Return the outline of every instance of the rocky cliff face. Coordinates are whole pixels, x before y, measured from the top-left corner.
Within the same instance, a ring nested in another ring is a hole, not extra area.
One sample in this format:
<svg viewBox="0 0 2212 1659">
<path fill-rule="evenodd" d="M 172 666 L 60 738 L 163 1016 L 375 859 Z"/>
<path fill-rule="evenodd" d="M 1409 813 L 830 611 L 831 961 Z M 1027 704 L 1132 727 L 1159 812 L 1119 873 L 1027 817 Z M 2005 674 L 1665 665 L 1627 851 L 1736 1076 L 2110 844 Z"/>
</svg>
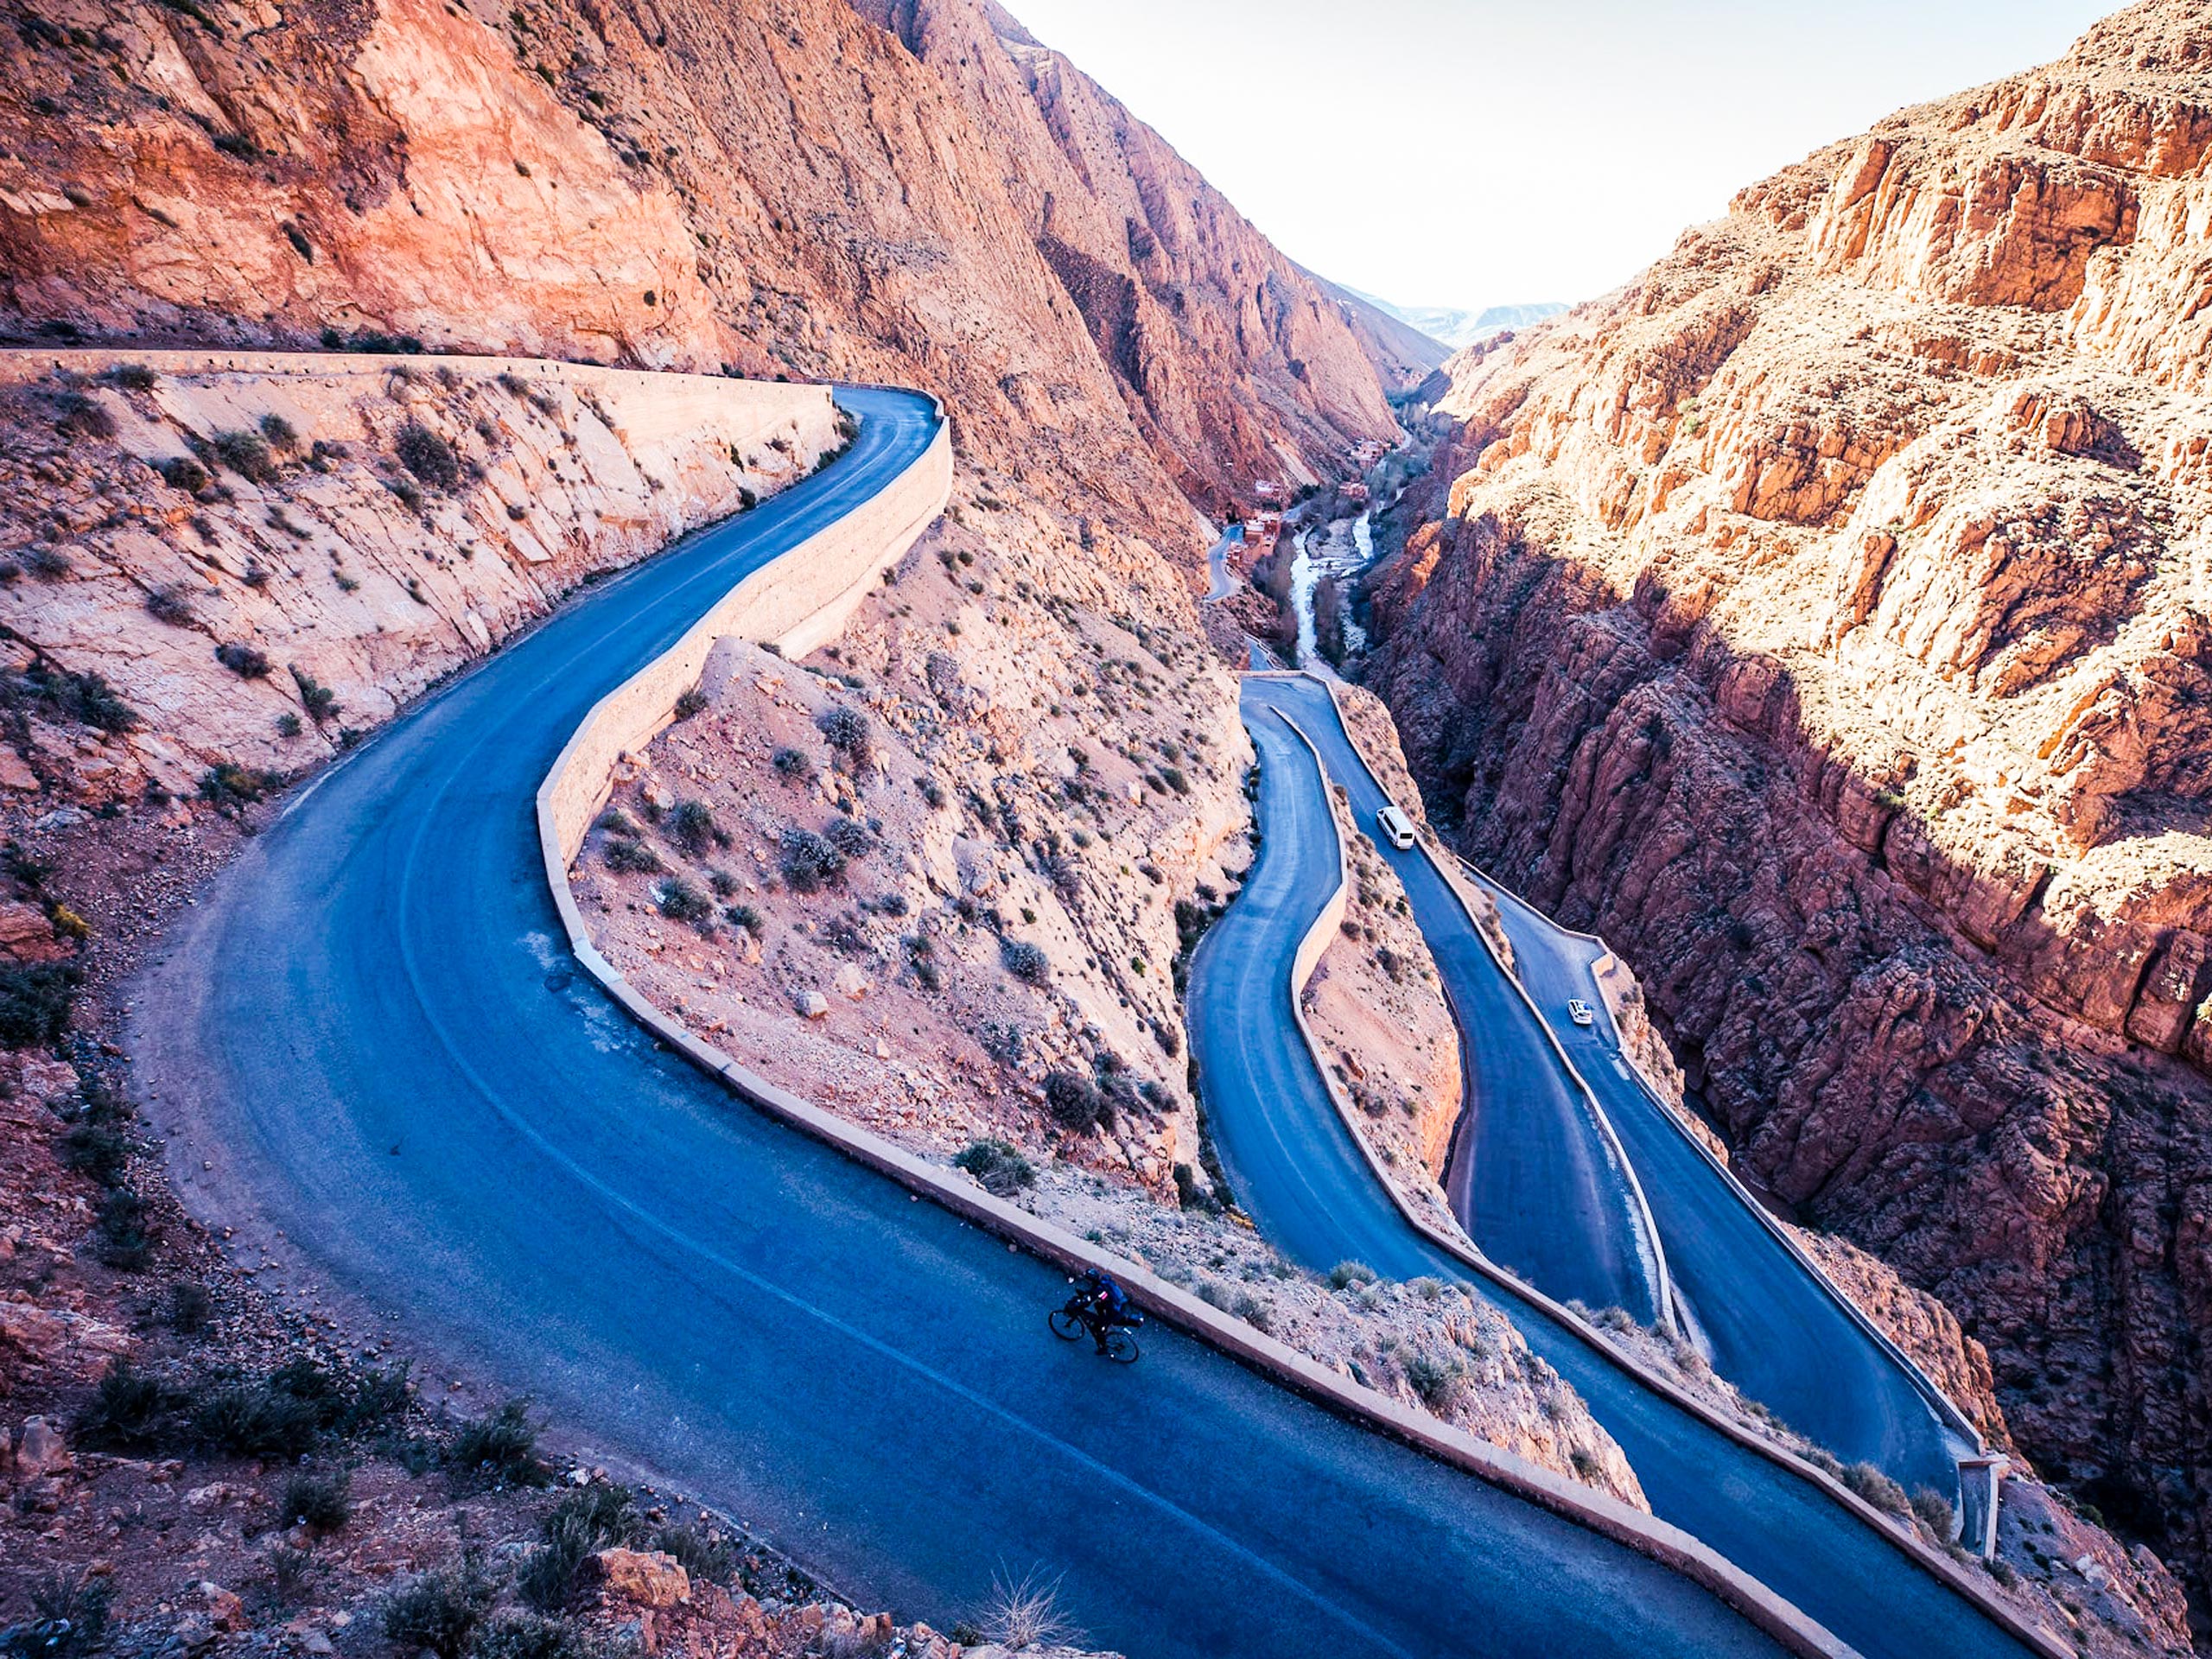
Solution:
<svg viewBox="0 0 2212 1659">
<path fill-rule="evenodd" d="M 899 380 L 949 394 L 977 453 L 1072 468 L 1090 485 L 1168 519 L 1182 511 L 1152 460 L 1206 501 L 1245 494 L 1253 479 L 1326 466 L 1347 442 L 1390 429 L 1376 378 L 1333 307 L 1162 142 L 1071 67 L 975 0 L 917 5 L 786 0 L 765 7 L 538 0 L 468 7 L 416 0 L 265 5 L 16 3 L 0 113 L 0 299 L 21 332 L 296 344 L 364 331 L 416 336 L 432 346 L 594 358 L 651 365 Z"/>
<path fill-rule="evenodd" d="M 2006 1413 L 2025 1451 L 2125 1522 L 2165 1538 L 2203 1569 L 2212 1474 L 2206 1335 L 2212 1328 L 2212 461 L 2206 162 L 2212 155 L 2212 28 L 2199 6 L 2153 3 L 2109 19 L 2054 65 L 1900 116 L 1757 185 L 1624 290 L 1448 365 L 1447 430 L 1427 508 L 1374 595 L 1389 639 L 1375 669 L 1433 798 L 1460 818 L 1463 845 L 1572 925 L 1603 931 L 1636 967 L 1690 1077 L 1735 1139 L 1738 1167 L 1802 1215 L 1847 1234 L 1943 1299 L 1990 1354 Z"/>
</svg>

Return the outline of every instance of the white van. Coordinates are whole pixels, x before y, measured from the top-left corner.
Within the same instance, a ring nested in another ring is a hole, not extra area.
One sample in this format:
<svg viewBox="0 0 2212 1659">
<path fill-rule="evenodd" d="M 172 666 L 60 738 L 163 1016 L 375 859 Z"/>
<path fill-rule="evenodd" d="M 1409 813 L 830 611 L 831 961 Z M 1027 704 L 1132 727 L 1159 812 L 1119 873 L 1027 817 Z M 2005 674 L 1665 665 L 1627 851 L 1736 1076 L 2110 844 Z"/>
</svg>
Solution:
<svg viewBox="0 0 2212 1659">
<path fill-rule="evenodd" d="M 1412 823 L 1405 813 L 1394 804 L 1386 804 L 1378 810 L 1376 822 L 1382 835 L 1395 848 L 1400 850 L 1409 850 L 1415 845 L 1415 832 Z"/>
</svg>

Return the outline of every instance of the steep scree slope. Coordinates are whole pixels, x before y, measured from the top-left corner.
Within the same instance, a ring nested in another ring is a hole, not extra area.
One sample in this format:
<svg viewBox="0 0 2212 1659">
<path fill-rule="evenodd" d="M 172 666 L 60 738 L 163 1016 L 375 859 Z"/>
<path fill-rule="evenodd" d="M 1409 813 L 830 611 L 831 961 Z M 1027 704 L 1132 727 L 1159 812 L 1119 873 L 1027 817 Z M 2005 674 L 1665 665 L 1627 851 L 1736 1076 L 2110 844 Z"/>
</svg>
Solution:
<svg viewBox="0 0 2212 1659">
<path fill-rule="evenodd" d="M 1636 964 L 1690 1075 L 1737 1144 L 1738 1167 L 1808 1220 L 1847 1233 L 1947 1301 L 1989 1352 L 2017 1438 L 2039 1464 L 2205 1568 L 2212 1309 L 2212 679 L 2211 244 L 2212 24 L 2201 6 L 2152 3 L 2108 19 L 2056 64 L 1894 117 L 1752 188 L 1624 289 L 1524 334 L 1461 353 L 1430 386 L 1450 418 L 1424 516 L 1373 591 L 1388 642 L 1374 670 L 1433 796 L 1462 818 L 1462 845 L 1572 925 L 1603 931 Z"/>
</svg>

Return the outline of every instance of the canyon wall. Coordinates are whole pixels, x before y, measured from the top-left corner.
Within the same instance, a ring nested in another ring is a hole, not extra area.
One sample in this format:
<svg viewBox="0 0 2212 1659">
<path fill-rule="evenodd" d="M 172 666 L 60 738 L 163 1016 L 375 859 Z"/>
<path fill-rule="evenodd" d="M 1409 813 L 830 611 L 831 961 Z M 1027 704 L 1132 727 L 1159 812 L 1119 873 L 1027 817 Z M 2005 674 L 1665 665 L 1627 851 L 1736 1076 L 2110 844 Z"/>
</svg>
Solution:
<svg viewBox="0 0 2212 1659">
<path fill-rule="evenodd" d="M 1847 1235 L 1943 1300 L 1988 1351 L 2018 1442 L 2041 1466 L 2204 1572 L 2212 1469 L 2207 1337 L 2212 1325 L 2212 676 L 2211 245 L 2212 23 L 2197 6 L 2152 3 L 2101 23 L 2059 63 L 1894 117 L 1750 188 L 1623 290 L 1453 359 L 1431 386 L 1442 412 L 1438 465 L 1371 596 L 1386 641 L 1373 667 L 1433 803 L 1469 852 L 1572 925 L 1601 931 L 1634 965 L 1689 1077 L 1734 1141 L 1737 1166 L 1798 1217 Z"/>
<path fill-rule="evenodd" d="M 902 381 L 945 395 L 973 451 L 1004 462 L 1060 467 L 1164 530 L 1189 524 L 1165 470 L 1199 500 L 1248 496 L 1252 480 L 1329 467 L 1349 442 L 1391 429 L 1376 375 L 1332 305 L 1148 128 L 981 0 L 897 6 L 788 0 L 761 7 L 556 0 L 292 4 L 11 0 L 0 129 L 0 308 L 18 338 L 311 345 L 324 337 L 414 336 L 434 348 L 543 354 L 697 370 Z"/>
</svg>

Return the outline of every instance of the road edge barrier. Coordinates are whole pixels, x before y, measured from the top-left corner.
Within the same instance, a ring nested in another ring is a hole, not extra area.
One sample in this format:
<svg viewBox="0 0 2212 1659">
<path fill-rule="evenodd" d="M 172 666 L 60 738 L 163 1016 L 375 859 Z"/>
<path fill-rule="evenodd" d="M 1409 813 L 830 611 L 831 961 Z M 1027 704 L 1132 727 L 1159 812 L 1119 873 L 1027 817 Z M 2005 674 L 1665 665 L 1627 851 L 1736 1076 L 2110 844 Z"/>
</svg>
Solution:
<svg viewBox="0 0 2212 1659">
<path fill-rule="evenodd" d="M 1491 1260 L 1463 1233 L 1446 1233 L 1415 1210 L 1358 1135 L 1349 1103 L 1340 1100 L 1316 1046 L 1313 1051 L 1324 1083 L 1374 1173 L 1405 1219 L 1430 1242 L 1548 1315 L 1588 1347 L 1649 1389 L 1748 1450 L 1757 1452 L 1820 1491 L 1938 1580 L 1970 1601 L 2012 1636 L 2051 1659 L 2075 1659 L 2075 1649 L 2043 1625 L 2031 1622 L 1946 1554 L 1929 1548 L 1915 1534 L 1907 1534 L 1893 1517 L 1867 1502 L 1834 1477 L 1785 1447 L 1760 1436 L 1616 1347 L 1578 1314 Z M 1389 795 L 1345 722 L 1333 688 L 1319 677 L 1296 671 L 1264 677 L 1296 677 L 1313 681 L 1326 692 L 1351 751 L 1378 789 Z M 1501 962 L 1498 969 L 1516 988 L 1558 1048 L 1557 1041 L 1513 971 Z M 1715 1163 L 1764 1217 L 1765 1213 L 1716 1159 Z M 1433 864 L 1438 855 L 1424 839 L 1418 843 Z M 1325 785 L 1327 772 L 1316 751 L 1315 757 Z M 1485 936 L 1483 942 L 1496 963 L 1497 952 Z M 1454 885 L 1447 880 L 1464 907 L 1465 901 Z M 1295 722 L 1284 715 L 1285 722 L 1298 731 Z M 1830 1294 L 1840 1294 L 1829 1284 Z"/>
<path fill-rule="evenodd" d="M 1094 1267 L 1117 1278 L 1141 1307 L 1330 1411 L 1635 1551 L 1698 1585 L 1789 1651 L 1807 1659 L 1852 1659 L 1853 1651 L 1790 1603 L 1690 1534 L 1354 1382 L 1134 1264 L 985 1192 L 969 1177 L 928 1161 L 775 1085 L 703 1040 L 650 1001 L 595 947 L 569 886 L 569 869 L 584 832 L 611 791 L 613 762 L 663 729 L 715 639 L 738 633 L 782 639 L 819 626 L 823 612 L 744 626 L 748 575 L 664 653 L 598 702 L 563 750 L 537 793 L 535 816 L 546 875 L 572 951 L 581 966 L 634 1022 L 748 1104 L 1048 1262 L 1071 1273 Z M 940 512 L 950 486 L 948 426 L 942 424 L 931 448 L 856 514 L 917 479 L 923 468 L 943 468 L 926 512 L 899 521 L 861 581 L 899 556 Z M 765 566 L 757 577 L 785 564 L 849 522 L 842 520 Z M 595 776 L 582 795 L 570 770 L 588 760 Z M 570 841 L 575 801 L 592 799 Z M 618 720 L 627 722 L 620 734 L 602 728 Z"/>
<path fill-rule="evenodd" d="M 1956 1431 L 1970 1438 L 1984 1454 L 1989 1450 L 1985 1437 L 1955 1401 L 1838 1285 L 1744 1184 L 1733 1169 L 1681 1122 L 1677 1113 L 1661 1098 L 1640 1067 L 1630 1063 L 1630 1081 L 1649 1097 L 1676 1132 L 1689 1142 L 1846 1315 L 1881 1347 L 1908 1373 L 1923 1395 Z M 1529 912 L 1541 925 L 1568 937 L 1592 943 L 1618 961 L 1622 960 L 1603 937 L 1558 925 L 1471 861 L 1453 855 L 1475 880 Z M 1606 1012 L 1619 1048 L 1618 1028 L 1608 1007 Z M 1501 970 L 1517 980 L 1517 976 L 1501 963 Z"/>
</svg>

